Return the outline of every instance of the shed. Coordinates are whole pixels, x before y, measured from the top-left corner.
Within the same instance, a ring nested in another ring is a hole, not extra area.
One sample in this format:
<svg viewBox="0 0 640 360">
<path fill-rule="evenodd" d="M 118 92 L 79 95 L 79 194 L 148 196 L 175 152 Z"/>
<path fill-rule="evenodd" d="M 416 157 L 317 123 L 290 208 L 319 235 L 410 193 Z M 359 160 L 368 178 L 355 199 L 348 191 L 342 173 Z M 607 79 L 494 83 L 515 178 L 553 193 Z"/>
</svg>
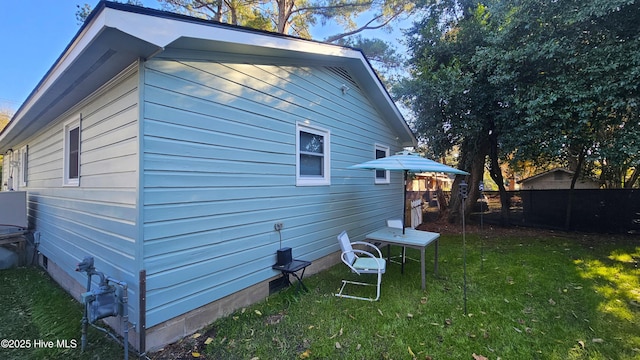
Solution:
<svg viewBox="0 0 640 360">
<path fill-rule="evenodd" d="M 575 172 L 562 168 L 556 168 L 518 181 L 521 186 L 521 190 L 540 190 L 563 189 L 570 189 L 571 181 Z M 579 178 L 575 185 L 575 189 L 598 189 L 600 186 L 599 182 L 590 178 Z"/>
<path fill-rule="evenodd" d="M 29 228 L 38 233 L 39 263 L 76 298 L 84 290 L 85 276 L 73 270 L 84 256 L 94 256 L 96 269 L 128 284 L 130 331 L 129 341 L 141 351 L 151 351 L 196 331 L 220 316 L 267 297 L 270 282 L 280 275 L 272 269 L 280 245 L 293 248 L 293 257 L 314 261 L 308 272 L 314 273 L 338 262 L 336 235 L 345 229 L 359 239 L 401 211 L 402 174 L 355 171 L 347 167 L 416 145 L 416 139 L 361 50 L 211 22 L 187 16 L 119 3 L 101 1 L 0 135 L 0 151 L 4 156 L 2 180 L 5 189 L 27 191 Z M 283 223 L 282 244 L 273 224 Z"/>
</svg>

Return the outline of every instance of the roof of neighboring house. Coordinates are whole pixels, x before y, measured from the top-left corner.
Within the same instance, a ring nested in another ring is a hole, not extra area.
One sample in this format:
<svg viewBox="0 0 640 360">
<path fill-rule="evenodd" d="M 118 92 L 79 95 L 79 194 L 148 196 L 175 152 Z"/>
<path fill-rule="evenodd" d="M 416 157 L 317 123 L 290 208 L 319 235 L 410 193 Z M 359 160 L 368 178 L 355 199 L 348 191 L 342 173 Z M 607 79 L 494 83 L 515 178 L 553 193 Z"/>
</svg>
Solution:
<svg viewBox="0 0 640 360">
<path fill-rule="evenodd" d="M 4 152 L 13 144 L 21 142 L 36 131 L 55 119 L 108 81 L 139 58 L 148 59 L 169 48 L 224 52 L 230 54 L 262 56 L 279 63 L 332 66 L 347 68 L 354 79 L 365 91 L 372 103 L 388 121 L 398 135 L 403 146 L 415 146 L 417 142 L 415 137 L 385 88 L 362 52 L 356 49 L 242 27 L 219 23 L 164 11 L 125 4 L 101 1 L 57 60 L 18 110 L 10 122 L 0 134 L 0 153 Z"/>
<path fill-rule="evenodd" d="M 563 172 L 569 175 L 573 176 L 575 172 L 562 168 L 555 168 L 548 171 L 543 172 L 539 174 L 517 181 L 518 184 L 529 182 L 538 179 L 556 172 Z M 589 178 L 587 179 L 594 182 L 598 182 L 596 179 Z"/>
<path fill-rule="evenodd" d="M 532 176 L 527 178 L 522 179 L 516 182 L 519 184 L 526 182 L 529 182 L 540 178 L 558 171 L 568 173 L 566 174 L 572 175 L 575 173 L 571 171 L 563 168 L 555 168 Z"/>
</svg>

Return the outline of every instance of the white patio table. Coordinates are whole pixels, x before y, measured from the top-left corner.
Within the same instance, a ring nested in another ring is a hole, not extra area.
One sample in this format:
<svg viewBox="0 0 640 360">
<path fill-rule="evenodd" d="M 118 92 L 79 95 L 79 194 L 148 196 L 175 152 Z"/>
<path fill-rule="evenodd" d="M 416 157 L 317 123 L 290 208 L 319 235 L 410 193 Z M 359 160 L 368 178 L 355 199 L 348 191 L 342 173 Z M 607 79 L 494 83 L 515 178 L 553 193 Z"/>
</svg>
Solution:
<svg viewBox="0 0 640 360">
<path fill-rule="evenodd" d="M 421 262 L 422 289 L 426 289 L 425 270 L 425 248 L 434 241 L 435 243 L 435 249 L 434 272 L 437 276 L 438 268 L 438 240 L 441 234 L 430 232 L 417 230 L 409 228 L 405 228 L 404 235 L 402 229 L 397 228 L 385 227 L 366 235 L 366 239 L 370 241 L 375 241 L 384 244 L 395 245 L 412 248 L 420 250 Z"/>
</svg>

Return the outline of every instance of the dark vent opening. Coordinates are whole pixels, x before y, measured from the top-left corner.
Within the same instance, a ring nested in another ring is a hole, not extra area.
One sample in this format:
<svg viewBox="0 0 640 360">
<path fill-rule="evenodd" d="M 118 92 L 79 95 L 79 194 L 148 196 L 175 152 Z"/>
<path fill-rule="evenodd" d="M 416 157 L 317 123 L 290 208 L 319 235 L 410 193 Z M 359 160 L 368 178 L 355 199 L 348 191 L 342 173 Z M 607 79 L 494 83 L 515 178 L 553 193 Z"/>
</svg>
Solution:
<svg viewBox="0 0 640 360">
<path fill-rule="evenodd" d="M 273 295 L 272 294 L 281 290 L 288 287 L 289 283 L 287 282 L 287 278 L 281 276 L 277 278 L 276 279 L 269 282 L 269 295 Z"/>
<path fill-rule="evenodd" d="M 360 88 L 355 80 L 354 80 L 346 69 L 341 67 L 329 67 L 329 66 L 325 68 L 327 69 L 347 82 L 352 86 L 360 90 Z"/>
</svg>

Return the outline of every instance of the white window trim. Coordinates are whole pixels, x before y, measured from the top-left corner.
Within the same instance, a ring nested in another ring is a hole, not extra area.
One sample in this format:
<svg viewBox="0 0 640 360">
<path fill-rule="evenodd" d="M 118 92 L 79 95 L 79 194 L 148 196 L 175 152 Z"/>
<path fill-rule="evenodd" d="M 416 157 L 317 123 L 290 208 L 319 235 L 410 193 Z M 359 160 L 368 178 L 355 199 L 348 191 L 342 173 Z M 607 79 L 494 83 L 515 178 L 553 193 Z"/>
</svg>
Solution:
<svg viewBox="0 0 640 360">
<path fill-rule="evenodd" d="M 19 190 L 19 155 L 18 151 L 11 151 L 11 155 L 8 159 L 8 170 L 7 174 L 8 176 L 6 184 L 7 184 L 7 190 L 12 191 Z"/>
<path fill-rule="evenodd" d="M 390 172 L 389 170 L 385 170 L 385 178 L 378 178 L 377 175 L 378 170 L 377 170 L 375 171 L 374 172 L 374 183 L 377 184 L 389 184 L 390 182 Z M 387 158 L 390 154 L 390 149 L 388 146 L 380 144 L 375 144 L 374 149 L 374 158 L 375 160 L 377 154 L 376 154 L 378 150 L 386 152 L 385 153 Z"/>
<path fill-rule="evenodd" d="M 330 147 L 330 132 L 329 130 L 300 123 L 296 123 L 296 186 L 322 186 L 331 184 L 331 165 L 330 156 L 331 152 Z M 306 177 L 300 175 L 300 132 L 302 131 L 318 135 L 325 137 L 323 146 L 324 154 L 323 162 L 324 172 L 323 177 Z"/>
<path fill-rule="evenodd" d="M 63 126 L 63 137 L 64 141 L 63 146 L 63 186 L 79 186 L 80 171 L 81 145 L 82 134 L 80 116 L 72 120 L 65 122 Z M 69 134 L 71 130 L 76 128 L 80 129 L 79 130 L 78 159 L 78 178 L 69 178 L 69 153 L 68 155 L 69 147 Z"/>
<path fill-rule="evenodd" d="M 28 145 L 24 145 L 20 150 L 20 186 L 25 187 L 27 186 L 28 180 Z"/>
</svg>

